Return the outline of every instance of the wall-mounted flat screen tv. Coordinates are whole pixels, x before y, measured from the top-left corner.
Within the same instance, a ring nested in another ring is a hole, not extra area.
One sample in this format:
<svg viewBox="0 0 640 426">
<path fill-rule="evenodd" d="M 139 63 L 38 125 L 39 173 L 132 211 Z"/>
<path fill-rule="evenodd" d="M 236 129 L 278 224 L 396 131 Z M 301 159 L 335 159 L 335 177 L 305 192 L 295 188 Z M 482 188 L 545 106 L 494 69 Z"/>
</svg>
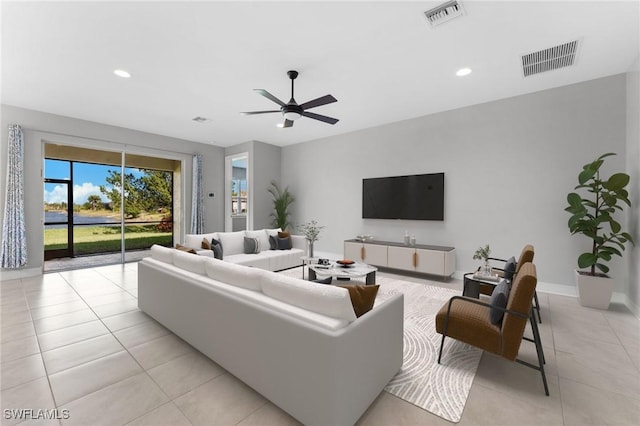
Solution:
<svg viewBox="0 0 640 426">
<path fill-rule="evenodd" d="M 363 179 L 362 196 L 362 217 L 376 219 L 440 220 L 444 220 L 444 173 L 427 174 Z"/>
</svg>

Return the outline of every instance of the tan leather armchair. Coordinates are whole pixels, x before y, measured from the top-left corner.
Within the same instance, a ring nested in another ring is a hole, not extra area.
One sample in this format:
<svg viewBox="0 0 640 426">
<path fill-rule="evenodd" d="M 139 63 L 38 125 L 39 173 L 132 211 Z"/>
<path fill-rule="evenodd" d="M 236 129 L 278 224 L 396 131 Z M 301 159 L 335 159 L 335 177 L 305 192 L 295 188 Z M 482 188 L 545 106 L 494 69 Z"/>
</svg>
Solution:
<svg viewBox="0 0 640 426">
<path fill-rule="evenodd" d="M 515 361 L 537 370 L 541 373 L 546 396 L 550 395 L 544 370 L 544 355 L 538 327 L 533 313 L 532 302 L 535 292 L 537 281 L 536 268 L 532 262 L 521 264 L 519 271 L 512 284 L 506 303 L 506 307 L 499 307 L 478 299 L 461 296 L 454 296 L 442 307 L 436 316 L 436 331 L 443 335 L 438 360 L 440 364 L 445 338 L 447 336 L 503 357 L 511 361 Z M 523 339 L 535 343 L 539 365 L 537 366 L 516 358 Z M 496 309 L 504 313 L 502 321 L 496 324 L 492 323 L 490 319 L 490 309 Z M 523 336 L 528 319 L 530 321 L 533 333 L 533 340 Z"/>
</svg>

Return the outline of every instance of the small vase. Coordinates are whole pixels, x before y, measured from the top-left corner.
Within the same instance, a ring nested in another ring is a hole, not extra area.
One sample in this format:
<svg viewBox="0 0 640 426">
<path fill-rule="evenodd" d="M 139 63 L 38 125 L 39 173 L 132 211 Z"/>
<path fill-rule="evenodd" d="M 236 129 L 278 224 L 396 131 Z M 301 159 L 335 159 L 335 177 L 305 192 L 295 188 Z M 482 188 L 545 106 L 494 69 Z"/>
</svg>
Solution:
<svg viewBox="0 0 640 426">
<path fill-rule="evenodd" d="M 308 257 L 313 258 L 314 256 L 314 243 L 313 241 L 307 240 L 307 249 Z"/>
<path fill-rule="evenodd" d="M 483 275 L 488 276 L 490 276 L 492 273 L 492 269 L 490 264 L 488 260 L 486 260 L 483 266 L 482 271 Z"/>
</svg>

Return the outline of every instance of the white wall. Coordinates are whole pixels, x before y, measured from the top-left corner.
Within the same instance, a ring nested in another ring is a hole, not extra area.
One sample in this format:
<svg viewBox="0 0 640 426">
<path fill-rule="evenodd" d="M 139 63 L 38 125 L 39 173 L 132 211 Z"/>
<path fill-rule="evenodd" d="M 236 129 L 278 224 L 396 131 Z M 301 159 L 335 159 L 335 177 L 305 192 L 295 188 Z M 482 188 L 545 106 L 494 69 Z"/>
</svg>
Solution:
<svg viewBox="0 0 640 426">
<path fill-rule="evenodd" d="M 630 176 L 630 198 L 632 202 L 632 207 L 627 228 L 635 240 L 635 247 L 629 246 L 627 250 L 628 264 L 628 285 L 626 294 L 630 300 L 632 308 L 637 316 L 640 316 L 640 57 L 638 57 L 626 76 L 626 93 L 627 121 L 626 125 L 627 157 L 627 169 Z"/>
<path fill-rule="evenodd" d="M 579 253 L 591 249 L 587 238 L 570 236 L 567 226 L 568 214 L 564 210 L 567 194 L 573 190 L 582 166 L 604 152 L 612 151 L 619 154 L 605 164 L 604 172 L 625 170 L 625 75 L 618 75 L 578 84 L 455 110 L 282 148 L 282 185 L 289 185 L 297 200 L 293 207 L 294 221 L 298 223 L 314 219 L 327 226 L 317 244 L 319 250 L 342 253 L 343 240 L 362 234 L 371 234 L 378 239 L 401 241 L 405 230 L 416 236 L 418 243 L 455 246 L 457 251 L 457 271 L 471 271 L 478 265 L 471 257 L 477 246 L 490 243 L 493 254 L 499 256 L 517 255 L 526 243 L 535 245 L 539 278 L 541 282 L 570 286 L 559 290 L 571 293 L 573 289 L 573 275 Z M 361 219 L 361 187 L 363 177 L 445 172 L 445 221 L 365 220 Z M 611 263 L 617 291 L 624 291 L 625 272 L 618 259 Z"/>
<path fill-rule="evenodd" d="M 126 148 L 128 151 L 163 157 L 168 156 L 185 160 L 183 174 L 183 198 L 185 226 L 189 226 L 191 210 L 191 156 L 198 152 L 203 155 L 205 191 L 221 194 L 223 189 L 224 150 L 218 147 L 81 120 L 4 105 L 2 104 L 0 168 L 0 200 L 4 201 L 6 190 L 7 141 L 8 137 L 7 126 L 11 124 L 18 124 L 23 127 L 25 138 L 25 207 L 27 235 L 28 265 L 21 271 L 2 270 L 3 277 L 7 278 L 41 272 L 43 264 L 43 215 L 42 140 L 64 144 L 78 145 L 96 148 L 113 149 Z M 221 229 L 223 222 L 223 197 L 205 198 L 206 227 L 212 229 Z M 4 207 L 0 212 L 0 220 L 4 214 Z M 176 240 L 181 240 L 181 236 L 175 235 Z"/>
</svg>

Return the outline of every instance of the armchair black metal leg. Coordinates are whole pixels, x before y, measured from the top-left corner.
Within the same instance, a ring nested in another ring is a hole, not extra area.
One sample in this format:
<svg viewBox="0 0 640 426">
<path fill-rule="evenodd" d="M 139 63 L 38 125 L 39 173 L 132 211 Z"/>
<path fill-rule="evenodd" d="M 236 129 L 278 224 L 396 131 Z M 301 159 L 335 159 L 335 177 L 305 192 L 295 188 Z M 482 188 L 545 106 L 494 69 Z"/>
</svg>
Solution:
<svg viewBox="0 0 640 426">
<path fill-rule="evenodd" d="M 540 323 L 542 323 L 541 319 L 540 308 L 540 304 L 538 299 L 537 290 L 535 293 L 534 291 L 535 309 L 537 311 L 538 321 Z"/>
<path fill-rule="evenodd" d="M 545 391 L 546 396 L 549 396 L 548 383 L 547 385 L 546 375 L 544 369 L 545 359 L 537 322 L 536 323 L 535 318 L 532 318 L 532 325 L 535 343 L 536 345 L 536 349 L 538 357 L 539 368 L 541 373 Z"/>
<path fill-rule="evenodd" d="M 442 336 L 441 342 L 438 359 L 438 364 L 442 363 L 441 362 L 441 358 L 443 350 L 445 337 L 446 337 L 444 333 Z"/>
</svg>

